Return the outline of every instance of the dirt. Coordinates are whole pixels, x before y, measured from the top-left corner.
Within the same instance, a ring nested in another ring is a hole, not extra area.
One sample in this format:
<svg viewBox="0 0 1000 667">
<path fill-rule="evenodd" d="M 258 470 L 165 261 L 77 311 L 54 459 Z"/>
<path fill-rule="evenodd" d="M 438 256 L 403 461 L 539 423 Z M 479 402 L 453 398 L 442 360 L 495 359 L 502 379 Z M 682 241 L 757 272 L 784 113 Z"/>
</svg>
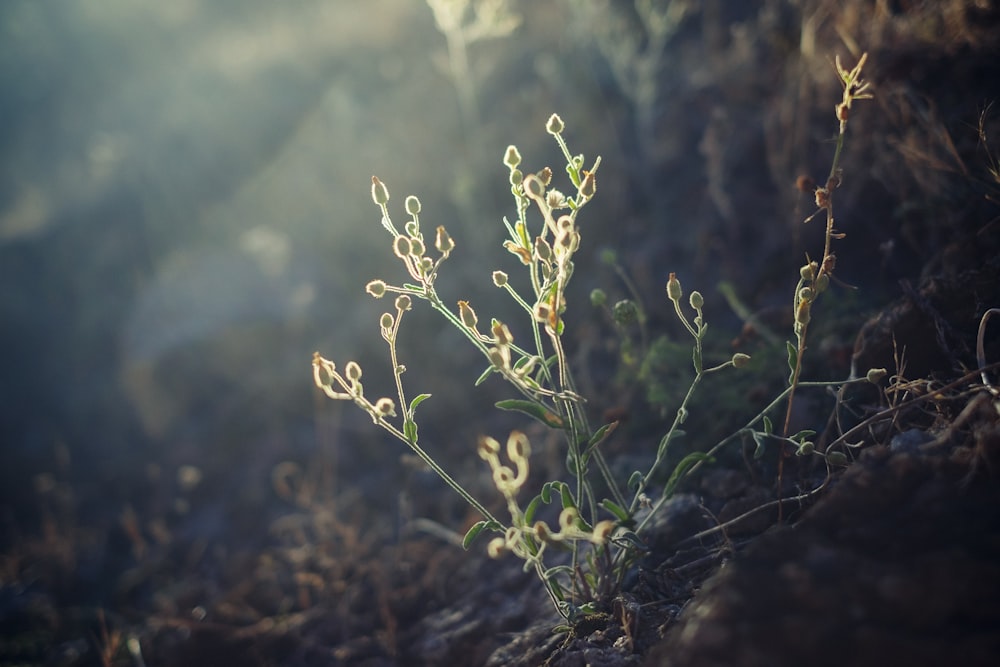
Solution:
<svg viewBox="0 0 1000 667">
<path fill-rule="evenodd" d="M 664 255 L 696 257 L 691 273 L 742 280 L 739 296 L 761 313 L 785 302 L 789 272 L 812 242 L 801 224 L 812 205 L 791 187 L 802 170 L 822 171 L 828 143 L 836 85 L 827 53 L 868 50 L 876 97 L 852 117 L 838 221 L 849 234 L 837 250 L 839 285 L 825 338 L 809 350 L 813 377 L 840 377 L 884 367 L 891 375 L 877 387 L 811 402 L 802 418 L 825 426 L 816 437 L 822 451 L 853 426 L 847 466 L 830 468 L 789 454 L 779 483 L 775 458 L 753 462 L 746 447 L 689 479 L 645 538 L 651 551 L 617 597 L 564 632 L 539 583 L 513 559 L 489 560 L 478 542 L 469 552 L 406 521 L 424 516 L 460 533 L 477 518 L 449 499 L 428 473 L 393 459 L 390 466 L 311 455 L 277 475 L 277 461 L 263 459 L 234 472 L 225 461 L 205 454 L 199 471 L 213 484 L 176 482 L 172 471 L 128 461 L 135 485 L 149 492 L 141 506 L 80 486 L 60 460 L 35 481 L 35 496 L 4 508 L 7 525 L 0 565 L 0 665 L 291 665 L 536 665 L 569 666 L 994 665 L 1000 647 L 1000 399 L 984 385 L 977 368 L 977 326 L 986 309 L 1000 306 L 1000 149 L 981 142 L 976 121 L 988 138 L 998 126 L 984 105 L 1000 93 L 1000 11 L 992 2 L 940 2 L 757 3 L 746 15 L 728 16 L 712 1 L 671 52 L 687 81 L 661 81 L 669 106 L 643 117 L 655 131 L 633 166 L 655 176 L 629 215 L 638 219 L 620 248 L 640 287 L 658 295 Z M 656 176 L 674 173 L 695 155 L 704 181 L 676 214 L 704 221 L 704 234 L 680 251 L 655 232 L 656 202 L 682 195 L 658 191 Z M 649 441 L 658 422 L 640 395 L 630 395 L 623 431 L 631 443 Z M 684 104 L 704 110 L 695 147 L 691 136 L 668 139 L 672 116 Z M 615 336 L 595 324 L 577 345 L 605 350 Z M 985 362 L 1000 361 L 1000 323 L 984 334 Z M 751 333 L 738 339 L 739 349 L 762 355 L 770 343 Z M 792 223 L 762 234 L 760 220 L 777 211 Z M 773 142 L 781 132 L 802 134 L 788 155 Z M 749 222 L 734 212 L 744 205 L 759 213 Z M 630 106 L 621 91 L 613 113 Z M 341 442 L 367 442 L 350 432 Z M 203 496 L 208 485 L 226 493 Z"/>
</svg>

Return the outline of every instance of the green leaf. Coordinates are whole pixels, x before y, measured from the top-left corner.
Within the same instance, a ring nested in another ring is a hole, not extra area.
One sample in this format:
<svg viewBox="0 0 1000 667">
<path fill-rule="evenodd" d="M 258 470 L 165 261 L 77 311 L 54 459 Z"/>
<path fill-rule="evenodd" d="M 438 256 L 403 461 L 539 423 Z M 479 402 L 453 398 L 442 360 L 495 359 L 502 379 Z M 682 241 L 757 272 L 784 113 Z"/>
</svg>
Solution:
<svg viewBox="0 0 1000 667">
<path fill-rule="evenodd" d="M 604 441 L 618 426 L 619 422 L 615 421 L 600 427 L 589 440 L 585 448 L 585 455 Z"/>
<path fill-rule="evenodd" d="M 797 362 L 797 350 L 794 344 L 786 340 L 787 358 L 788 365 L 790 369 L 789 384 L 793 383 Z"/>
<path fill-rule="evenodd" d="M 649 547 L 637 534 L 632 531 L 624 531 L 615 535 L 613 541 L 617 544 L 630 546 L 645 551 L 650 551 Z"/>
<path fill-rule="evenodd" d="M 755 450 L 752 457 L 756 460 L 761 459 L 765 452 L 765 443 L 767 434 L 756 431 L 752 431 L 752 436 L 756 444 Z"/>
<path fill-rule="evenodd" d="M 769 435 L 773 433 L 773 425 L 771 419 L 765 415 L 762 419 L 763 427 L 763 432 Z"/>
<path fill-rule="evenodd" d="M 503 527 L 496 521 L 480 520 L 471 526 L 464 537 L 462 543 L 463 549 L 468 550 L 472 543 L 482 531 L 487 529 L 492 530 L 498 530 Z"/>
<path fill-rule="evenodd" d="M 701 374 L 703 369 L 702 364 L 702 355 L 701 351 L 698 346 L 695 346 L 693 350 L 693 363 L 695 370 L 697 374 Z"/>
<path fill-rule="evenodd" d="M 809 438 L 815 435 L 817 431 L 805 429 L 800 431 L 793 435 L 788 438 L 795 442 L 800 444 Z"/>
<path fill-rule="evenodd" d="M 511 411 L 518 411 L 533 417 L 547 426 L 560 429 L 565 428 L 564 420 L 559 416 L 553 413 L 543 406 L 532 401 L 516 399 L 508 399 L 497 402 L 495 405 L 499 409 Z"/>
<path fill-rule="evenodd" d="M 518 234 L 510 223 L 505 215 L 502 220 L 507 229 L 512 240 L 515 242 L 519 241 Z"/>
<path fill-rule="evenodd" d="M 545 483 L 542 488 L 539 496 L 545 504 L 551 504 L 551 495 L 553 488 L 557 483 L 551 481 Z"/>
<path fill-rule="evenodd" d="M 702 452 L 692 452 L 679 461 L 677 465 L 674 469 L 664 489 L 663 495 L 667 497 L 672 496 L 676 488 L 687 472 L 695 465 L 703 461 L 713 461 L 712 457 Z"/>
<path fill-rule="evenodd" d="M 617 517 L 620 522 L 627 523 L 631 521 L 631 517 L 627 511 L 623 508 L 609 499 L 603 499 L 600 505 Z"/>
<path fill-rule="evenodd" d="M 627 484 L 627 488 L 633 491 L 637 491 L 640 487 L 642 483 L 644 477 L 641 471 L 636 470 L 632 474 L 629 479 Z"/>
<path fill-rule="evenodd" d="M 430 398 L 432 394 L 424 393 L 413 398 L 410 403 L 409 408 L 409 415 L 412 417 L 416 407 L 428 398 Z"/>
<path fill-rule="evenodd" d="M 523 518 L 525 525 L 532 525 L 538 506 L 543 500 L 540 494 L 531 500 L 524 511 Z"/>
<path fill-rule="evenodd" d="M 578 173 L 578 169 L 572 164 L 566 164 L 566 171 L 574 185 L 578 188 L 580 187 L 581 181 Z"/>
<path fill-rule="evenodd" d="M 497 370 L 491 365 L 486 368 L 483 372 L 477 379 L 474 386 L 478 386 L 484 382 L 488 377 Z"/>
<path fill-rule="evenodd" d="M 416 422 L 411 419 L 405 419 L 403 426 L 403 431 L 404 435 L 410 443 L 416 443 L 418 439 L 417 435 L 418 429 Z"/>
<path fill-rule="evenodd" d="M 564 509 L 572 507 L 572 509 L 576 507 L 568 484 L 562 483 L 560 489 L 561 502 Z"/>
</svg>

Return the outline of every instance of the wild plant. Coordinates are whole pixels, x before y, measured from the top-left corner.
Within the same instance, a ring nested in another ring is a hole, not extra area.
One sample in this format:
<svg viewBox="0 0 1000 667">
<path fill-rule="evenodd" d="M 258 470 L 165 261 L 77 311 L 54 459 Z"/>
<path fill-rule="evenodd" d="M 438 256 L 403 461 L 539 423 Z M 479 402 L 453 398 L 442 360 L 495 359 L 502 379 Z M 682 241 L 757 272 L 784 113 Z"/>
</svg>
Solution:
<svg viewBox="0 0 1000 667">
<path fill-rule="evenodd" d="M 830 241 L 840 235 L 833 227 L 831 192 L 840 184 L 838 161 L 851 102 L 867 97 L 860 73 L 864 57 L 851 72 L 837 66 L 845 87 L 844 100 L 837 108 L 841 130 L 830 178 L 816 193 L 817 205 L 829 215 L 822 263 L 811 262 L 802 269 L 795 297 L 797 341 L 789 387 L 747 423 L 705 452 L 691 452 L 665 473 L 672 443 L 682 436 L 692 398 L 706 376 L 750 364 L 750 357 L 742 352 L 711 361 L 704 347 L 707 330 L 702 293 L 693 290 L 685 299 L 680 280 L 671 272 L 665 288 L 678 322 L 691 338 L 694 375 L 645 471 L 634 470 L 622 486 L 607 463 L 601 446 L 618 425 L 615 421 L 593 428 L 564 345 L 567 290 L 575 271 L 574 260 L 581 244 L 580 212 L 595 197 L 600 156 L 587 169 L 584 155 L 571 153 L 564 136 L 564 122 L 554 113 L 545 124 L 564 156 L 570 195 L 555 187 L 552 168 L 524 173 L 520 151 L 511 144 L 504 153 L 515 216 L 502 219 L 508 235 L 502 247 L 516 257 L 526 274 L 525 289 L 517 289 L 504 271 L 492 271 L 492 282 L 517 304 L 527 341 L 516 340 L 509 324 L 493 316 L 484 325 L 468 299 L 449 307 L 436 291 L 436 280 L 456 245 L 444 226 L 436 226 L 432 245 L 421 226 L 421 202 L 414 196 L 405 197 L 404 208 L 409 218 L 400 229 L 391 219 L 388 187 L 373 175 L 370 195 L 380 211 L 382 225 L 392 238 L 392 250 L 409 277 L 398 285 L 378 278 L 368 283 L 365 290 L 377 300 L 394 294 L 393 307 L 381 315 L 378 328 L 389 350 L 397 396 L 372 399 L 365 395 L 360 364 L 350 360 L 342 370 L 317 352 L 313 359 L 314 381 L 330 398 L 355 402 L 379 426 L 404 444 L 483 517 L 466 532 L 462 545 L 467 548 L 484 531 L 496 533 L 486 547 L 491 558 L 512 553 L 537 573 L 557 611 L 570 622 L 599 608 L 620 590 L 625 574 L 647 550 L 641 536 L 654 515 L 670 499 L 682 480 L 726 445 L 752 437 L 761 453 L 768 440 L 794 445 L 797 453 L 842 458 L 814 450 L 809 430 L 790 436 L 776 434 L 768 414 L 791 400 L 797 388 L 845 383 L 805 382 L 799 379 L 810 307 L 827 285 L 834 267 Z M 547 481 L 525 502 L 532 454 L 529 439 L 521 430 L 511 431 L 503 448 L 493 436 L 480 436 L 477 453 L 487 464 L 510 519 L 501 519 L 454 478 L 420 445 L 415 410 L 430 394 L 407 392 L 398 344 L 401 325 L 416 300 L 425 302 L 460 332 L 482 356 L 486 364 L 477 384 L 496 374 L 518 395 L 496 403 L 498 408 L 524 413 L 563 435 L 568 478 Z M 559 502 L 557 525 L 550 525 L 543 507 Z"/>
</svg>

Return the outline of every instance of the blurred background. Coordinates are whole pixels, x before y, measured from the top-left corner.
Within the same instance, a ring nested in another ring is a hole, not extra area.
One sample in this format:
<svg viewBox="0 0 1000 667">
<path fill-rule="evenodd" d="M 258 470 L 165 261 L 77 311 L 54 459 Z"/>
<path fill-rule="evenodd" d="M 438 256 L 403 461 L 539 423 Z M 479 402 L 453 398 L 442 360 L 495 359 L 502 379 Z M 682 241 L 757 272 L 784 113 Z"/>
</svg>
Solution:
<svg viewBox="0 0 1000 667">
<path fill-rule="evenodd" d="M 373 173 L 386 182 L 399 225 L 406 194 L 421 197 L 425 230 L 444 223 L 458 246 L 438 281 L 446 300 L 469 299 L 482 318 L 512 312 L 489 279 L 492 269 L 517 270 L 500 246 L 503 215 L 514 215 L 502 158 L 507 144 L 519 145 L 526 171 L 550 165 L 561 175 L 558 149 L 543 127 L 551 112 L 562 115 L 571 151 L 603 157 L 596 200 L 582 214 L 583 246 L 573 283 L 580 300 L 569 309 L 573 350 L 606 349 L 610 330 L 585 297 L 596 286 L 624 296 L 624 285 L 600 256 L 612 249 L 634 280 L 655 324 L 667 317 L 662 291 L 669 271 L 707 295 L 721 329 L 737 332 L 741 324 L 714 288 L 727 279 L 753 310 L 785 303 L 806 252 L 821 252 L 821 223 L 803 226 L 813 199 L 793 187 L 799 175 L 822 177 L 831 157 L 838 87 L 832 58 L 852 65 L 865 50 L 877 100 L 860 108 L 847 143 L 840 273 L 866 293 L 848 328 L 897 291 L 900 277 L 919 278 L 924 262 L 949 240 L 976 231 L 959 222 L 995 194 L 975 130 L 997 92 L 996 9 L 993 2 L 660 1 L 374 0 L 178 0 L 171 2 L 5 0 L 0 7 L 0 522 L 0 544 L 11 554 L 32 535 L 87 525 L 64 585 L 76 601 L 108 601 L 108 583 L 140 559 L 136 550 L 181 541 L 251 549 L 293 495 L 276 469 L 322 486 L 343 503 L 400 517 L 400 493 L 412 490 L 413 512 L 451 525 L 439 483 L 407 468 L 400 445 L 372 428 L 367 416 L 317 397 L 309 366 L 314 349 L 337 362 L 360 361 L 369 394 L 391 393 L 387 354 L 376 325 L 384 306 L 363 293 L 369 279 L 403 279 L 369 192 Z M 418 308 L 407 323 L 401 348 L 411 395 L 426 391 L 421 436 L 455 474 L 480 475 L 474 440 L 484 430 L 499 438 L 520 421 L 484 410 L 505 393 L 495 383 L 470 391 L 483 363 L 460 345 L 461 336 Z M 611 367 L 591 370 L 597 410 L 616 405 Z M 830 344 L 850 349 L 851 332 Z M 945 85 L 956 70 L 965 86 Z"/>
</svg>

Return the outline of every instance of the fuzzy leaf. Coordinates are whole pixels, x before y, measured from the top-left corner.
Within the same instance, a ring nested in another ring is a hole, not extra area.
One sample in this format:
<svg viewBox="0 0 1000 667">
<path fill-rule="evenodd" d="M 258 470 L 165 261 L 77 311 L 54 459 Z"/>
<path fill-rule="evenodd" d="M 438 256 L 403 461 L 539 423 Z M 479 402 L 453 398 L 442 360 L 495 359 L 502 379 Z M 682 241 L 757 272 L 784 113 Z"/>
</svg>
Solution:
<svg viewBox="0 0 1000 667">
<path fill-rule="evenodd" d="M 765 448 L 766 434 L 753 430 L 752 435 L 756 445 L 753 455 L 754 460 L 758 460 L 762 458 L 765 452 Z"/>
<path fill-rule="evenodd" d="M 488 366 L 483 372 L 477 379 L 474 384 L 474 386 L 478 386 L 484 382 L 490 375 L 494 373 L 496 369 L 492 366 Z"/>
<path fill-rule="evenodd" d="M 688 470 L 698 463 L 704 461 L 712 462 L 713 458 L 702 452 L 692 452 L 679 461 L 668 480 L 663 492 L 666 497 L 672 496 L 676 488 Z"/>
<path fill-rule="evenodd" d="M 773 431 L 773 424 L 770 418 L 765 415 L 762 419 L 763 427 L 763 433 L 770 435 Z"/>
<path fill-rule="evenodd" d="M 612 513 L 621 523 L 627 523 L 631 521 L 631 518 L 628 512 L 623 508 L 609 499 L 604 499 L 601 503 L 602 507 Z"/>
<path fill-rule="evenodd" d="M 794 344 L 789 341 L 786 341 L 787 355 L 787 361 L 790 369 L 789 384 L 793 382 L 795 374 L 795 370 L 797 365 L 797 350 Z"/>
<path fill-rule="evenodd" d="M 547 426 L 561 429 L 565 427 L 564 420 L 559 416 L 553 413 L 543 406 L 530 401 L 517 399 L 509 399 L 500 401 L 495 404 L 496 407 L 504 410 L 521 412 L 533 417 Z"/>
<path fill-rule="evenodd" d="M 405 419 L 403 426 L 404 435 L 410 443 L 416 443 L 418 438 L 417 439 L 418 428 L 416 422 L 411 419 Z"/>
<path fill-rule="evenodd" d="M 643 480 L 643 475 L 641 471 L 635 470 L 632 474 L 629 479 L 627 484 L 627 488 L 634 491 L 638 490 Z"/>
<path fill-rule="evenodd" d="M 431 397 L 431 394 L 425 393 L 417 396 L 412 399 L 409 406 L 409 415 L 412 417 L 416 407 L 421 403 L 427 399 Z"/>
<path fill-rule="evenodd" d="M 468 550 L 472 543 L 484 529 L 497 530 L 503 527 L 495 521 L 481 520 L 471 526 L 464 537 L 462 543 L 463 549 Z"/>
</svg>

